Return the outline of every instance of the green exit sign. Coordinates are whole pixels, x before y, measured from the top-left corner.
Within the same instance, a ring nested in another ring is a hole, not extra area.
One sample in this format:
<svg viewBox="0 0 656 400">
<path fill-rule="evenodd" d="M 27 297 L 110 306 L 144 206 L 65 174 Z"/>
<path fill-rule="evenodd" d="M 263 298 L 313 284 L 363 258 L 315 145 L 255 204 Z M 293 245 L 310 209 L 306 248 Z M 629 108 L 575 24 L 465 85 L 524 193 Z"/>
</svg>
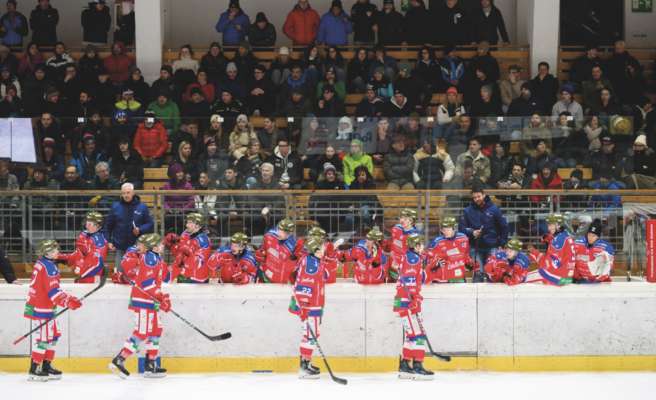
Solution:
<svg viewBox="0 0 656 400">
<path fill-rule="evenodd" d="M 653 4 L 652 0 L 632 0 L 632 11 L 635 12 L 648 12 L 648 13 L 652 12 L 652 8 Z"/>
</svg>

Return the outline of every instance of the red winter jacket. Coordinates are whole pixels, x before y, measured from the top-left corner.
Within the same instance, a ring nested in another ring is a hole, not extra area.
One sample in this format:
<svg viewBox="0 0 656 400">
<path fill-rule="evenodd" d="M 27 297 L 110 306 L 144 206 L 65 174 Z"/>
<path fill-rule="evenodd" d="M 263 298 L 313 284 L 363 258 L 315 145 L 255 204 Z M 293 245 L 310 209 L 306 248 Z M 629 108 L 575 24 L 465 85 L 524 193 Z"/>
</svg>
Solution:
<svg viewBox="0 0 656 400">
<path fill-rule="evenodd" d="M 121 50 L 118 55 L 111 55 L 104 59 L 104 66 L 108 73 L 112 82 L 117 84 L 125 82 L 130 78 L 130 68 L 134 63 L 132 57 L 126 55 L 124 46 L 120 41 L 115 43 L 120 46 Z"/>
<path fill-rule="evenodd" d="M 165 128 L 161 122 L 157 122 L 149 130 L 142 121 L 138 126 L 134 140 L 133 148 L 144 158 L 160 158 L 166 153 L 168 146 L 168 136 Z"/>
<path fill-rule="evenodd" d="M 309 6 L 304 11 L 297 5 L 288 15 L 284 24 L 283 29 L 284 34 L 293 40 L 294 45 L 299 45 L 306 46 L 314 42 L 318 32 L 320 21 L 319 14 Z"/>
<path fill-rule="evenodd" d="M 561 190 L 563 186 L 562 181 L 557 172 L 553 172 L 551 181 L 547 183 L 545 182 L 543 177 L 541 174 L 533 181 L 531 185 L 531 189 L 546 190 L 553 189 L 557 190 Z M 531 202 L 536 203 L 541 203 L 547 201 L 547 198 L 544 196 L 530 196 Z M 552 196 L 552 202 L 558 202 L 558 196 Z"/>
</svg>

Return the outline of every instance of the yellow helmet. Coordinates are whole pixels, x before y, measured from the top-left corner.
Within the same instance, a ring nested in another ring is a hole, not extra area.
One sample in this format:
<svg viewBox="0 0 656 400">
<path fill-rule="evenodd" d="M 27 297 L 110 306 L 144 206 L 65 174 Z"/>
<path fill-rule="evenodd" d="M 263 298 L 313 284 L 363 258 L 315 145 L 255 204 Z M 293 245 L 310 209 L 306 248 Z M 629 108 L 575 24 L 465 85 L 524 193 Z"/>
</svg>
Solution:
<svg viewBox="0 0 656 400">
<path fill-rule="evenodd" d="M 305 246 L 309 253 L 313 254 L 314 253 L 323 246 L 324 242 L 325 241 L 321 238 L 314 236 L 316 237 L 311 237 L 305 242 Z"/>
<path fill-rule="evenodd" d="M 512 239 L 507 242 L 506 247 L 506 248 L 517 251 L 521 251 L 523 246 L 523 243 L 519 240 L 515 238 Z"/>
<path fill-rule="evenodd" d="M 327 235 L 326 231 L 319 226 L 313 226 L 308 232 L 308 236 L 311 237 L 319 237 L 324 239 L 328 236 Z"/>
<path fill-rule="evenodd" d="M 160 235 L 155 233 L 154 233 L 142 235 L 138 238 L 138 242 L 144 245 L 147 249 L 151 250 L 157 246 L 161 241 L 161 237 Z"/>
<path fill-rule="evenodd" d="M 194 212 L 192 212 L 186 215 L 186 221 L 190 221 L 193 222 L 198 225 L 202 225 L 203 221 L 203 217 L 200 213 Z"/>
<path fill-rule="evenodd" d="M 549 224 L 553 224 L 562 225 L 565 221 L 564 215 L 557 213 L 553 214 L 550 214 L 550 215 L 546 217 L 546 222 Z"/>
<path fill-rule="evenodd" d="M 417 210 L 406 208 L 401 210 L 400 216 L 403 217 L 411 218 L 414 221 L 416 221 L 418 216 Z"/>
<path fill-rule="evenodd" d="M 458 223 L 455 217 L 443 217 L 441 221 L 440 226 L 443 228 L 455 228 L 457 227 Z"/>
<path fill-rule="evenodd" d="M 245 233 L 241 232 L 237 232 L 231 236 L 231 243 L 234 243 L 242 245 L 247 245 L 249 240 L 248 236 Z"/>
<path fill-rule="evenodd" d="M 40 256 L 44 256 L 53 251 L 59 249 L 59 245 L 57 241 L 53 240 L 44 240 L 39 243 L 37 250 L 37 255 Z"/>
<path fill-rule="evenodd" d="M 294 232 L 295 228 L 295 224 L 294 223 L 291 219 L 287 218 L 280 220 L 277 226 L 280 230 L 287 232 Z"/>
<path fill-rule="evenodd" d="M 416 234 L 412 234 L 407 237 L 406 241 L 408 248 L 414 249 L 415 248 L 421 244 L 425 243 L 423 235 Z"/>
<path fill-rule="evenodd" d="M 382 231 L 381 232 L 378 226 L 374 226 L 367 234 L 366 237 L 368 240 L 377 241 L 375 242 L 382 240 L 384 237 L 384 235 Z"/>
<path fill-rule="evenodd" d="M 101 226 L 103 222 L 103 218 L 102 214 L 96 211 L 91 211 L 86 214 L 85 220 L 91 222 L 95 223 L 96 225 Z"/>
</svg>

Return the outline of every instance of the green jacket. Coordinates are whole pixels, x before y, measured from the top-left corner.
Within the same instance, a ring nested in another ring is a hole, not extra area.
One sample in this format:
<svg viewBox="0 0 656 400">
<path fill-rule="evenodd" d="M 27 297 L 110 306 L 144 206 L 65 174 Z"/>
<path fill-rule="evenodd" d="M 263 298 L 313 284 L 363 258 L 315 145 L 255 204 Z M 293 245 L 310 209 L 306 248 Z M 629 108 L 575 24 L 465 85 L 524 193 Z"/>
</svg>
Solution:
<svg viewBox="0 0 656 400">
<path fill-rule="evenodd" d="M 165 127 L 169 132 L 169 134 L 177 133 L 181 122 L 179 108 L 175 102 L 168 100 L 164 106 L 160 106 L 158 102 L 154 101 L 149 104 L 147 110 L 153 111 L 156 115 L 159 120 L 161 120 Z"/>
<path fill-rule="evenodd" d="M 344 181 L 346 185 L 350 185 L 356 178 L 354 174 L 357 167 L 364 165 L 373 176 L 373 162 L 371 156 L 364 154 L 356 161 L 350 154 L 345 156 L 343 160 L 343 165 Z"/>
<path fill-rule="evenodd" d="M 346 92 L 346 87 L 344 83 L 345 82 L 337 81 L 334 86 L 335 90 L 335 95 L 339 100 L 344 101 L 347 93 Z M 317 99 L 321 99 L 323 92 L 324 82 L 322 81 L 317 84 L 317 88 L 316 95 Z"/>
</svg>

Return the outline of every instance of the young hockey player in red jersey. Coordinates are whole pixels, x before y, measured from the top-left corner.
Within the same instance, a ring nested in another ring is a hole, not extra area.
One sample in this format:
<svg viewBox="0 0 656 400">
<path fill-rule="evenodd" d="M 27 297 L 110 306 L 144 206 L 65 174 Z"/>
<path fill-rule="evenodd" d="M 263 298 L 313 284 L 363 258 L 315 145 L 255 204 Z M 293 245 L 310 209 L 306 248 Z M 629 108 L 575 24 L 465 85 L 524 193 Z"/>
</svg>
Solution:
<svg viewBox="0 0 656 400">
<path fill-rule="evenodd" d="M 328 277 L 326 283 L 331 284 L 336 282 L 337 275 L 339 251 L 338 247 L 343 243 L 343 239 L 339 239 L 334 243 L 327 241 L 328 236 L 325 230 L 318 226 L 313 226 L 307 233 L 307 239 L 313 237 L 317 237 L 325 241 L 326 241 L 323 260 L 325 264 Z"/>
<path fill-rule="evenodd" d="M 129 284 L 130 281 L 134 281 L 138 272 L 141 255 L 145 253 L 146 249 L 144 245 L 138 241 L 134 245 L 129 247 L 125 252 L 120 262 L 121 270 L 118 269 L 113 273 L 112 278 L 113 283 L 118 284 Z M 164 271 L 163 276 L 167 274 L 169 271 Z"/>
<path fill-rule="evenodd" d="M 312 336 L 310 328 L 318 339 L 320 334 L 319 329 L 321 321 L 325 299 L 324 293 L 327 276 L 326 265 L 323 259 L 325 252 L 325 245 L 324 240 L 318 237 L 310 237 L 305 244 L 308 254 L 302 257 L 298 264 L 298 271 L 289 308 L 290 312 L 300 317 L 302 334 L 300 346 L 300 361 L 299 378 L 304 379 L 319 379 L 320 369 L 311 364 L 312 355 L 317 343 Z"/>
<path fill-rule="evenodd" d="M 365 285 L 380 284 L 384 283 L 386 277 L 388 265 L 388 258 L 384 253 L 380 244 L 384 237 L 383 232 L 377 227 L 373 227 L 367 234 L 365 239 L 361 240 L 351 249 L 342 253 L 344 261 L 348 261 L 353 262 L 354 278 L 357 283 Z"/>
<path fill-rule="evenodd" d="M 530 260 L 526 254 L 522 252 L 523 243 L 516 239 L 509 240 L 504 249 L 499 249 L 492 252 L 488 258 L 484 268 L 490 282 L 502 282 L 511 286 L 523 283 L 525 282 L 530 264 Z"/>
<path fill-rule="evenodd" d="M 75 252 L 68 254 L 61 254 L 59 259 L 74 267 L 73 270 L 78 277 L 75 281 L 77 283 L 96 283 L 100 278 L 103 273 L 109 247 L 104 234 L 101 230 L 103 221 L 103 216 L 98 212 L 92 211 L 86 214 L 85 223 L 85 229 L 77 236 Z"/>
<path fill-rule="evenodd" d="M 428 267 L 426 270 L 427 278 L 427 282 L 446 283 L 465 283 L 465 278 L 466 267 L 473 264 L 470 255 L 469 239 L 465 234 L 457 232 L 458 223 L 456 219 L 452 217 L 445 217 L 441 222 L 441 235 L 437 237 L 430 243 L 428 252 Z"/>
<path fill-rule="evenodd" d="M 534 248 L 530 252 L 531 259 L 538 264 L 539 270 L 530 272 L 527 277 L 526 283 L 541 283 L 560 286 L 572 283 L 575 265 L 574 240 L 566 230 L 564 226 L 565 221 L 563 216 L 559 214 L 553 214 L 548 216 L 546 220 L 549 234 L 553 237 L 549 242 L 546 254 L 542 254 Z"/>
<path fill-rule="evenodd" d="M 615 250 L 611 244 L 601 239 L 602 225 L 600 220 L 595 219 L 589 227 L 586 236 L 575 241 L 576 267 L 575 265 L 574 281 L 578 283 L 590 283 L 611 282 L 611 275 L 613 267 Z"/>
<path fill-rule="evenodd" d="M 140 257 L 135 279 L 130 283 L 133 285 L 130 298 L 129 309 L 135 313 L 135 329 L 124 345 L 122 349 L 109 365 L 110 370 L 119 374 L 120 378 L 126 378 L 130 375 L 124 365 L 125 360 L 134 353 L 138 352 L 141 344 L 146 341 L 146 361 L 144 377 L 162 377 L 166 375 L 166 370 L 157 366 L 156 361 L 159 349 L 159 343 L 163 330 L 158 314 L 159 310 L 166 312 L 170 311 L 171 305 L 169 295 L 161 291 L 163 265 L 162 254 L 164 247 L 158 234 L 147 234 L 139 237 L 138 242 L 144 252 Z"/>
<path fill-rule="evenodd" d="M 406 240 L 409 235 L 420 233 L 415 226 L 415 223 L 418 215 L 416 210 L 406 208 L 402 210 L 399 219 L 399 224 L 395 225 L 391 230 L 391 266 L 388 272 L 388 279 L 391 281 L 396 281 L 400 267 L 401 267 L 403 258 L 407 252 Z"/>
<path fill-rule="evenodd" d="M 222 247 L 215 252 L 208 260 L 208 266 L 211 272 L 212 278 L 216 277 L 218 271 L 218 278 L 220 283 L 233 283 L 239 285 L 254 283 L 256 278 L 257 268 L 256 261 L 253 253 L 248 247 L 249 237 L 241 231 L 232 235 L 229 246 Z"/>
<path fill-rule="evenodd" d="M 60 289 L 60 273 L 56 263 L 60 255 L 58 242 L 51 240 L 45 240 L 39 244 L 38 251 L 39 257 L 34 266 L 30 283 L 28 299 L 25 306 L 24 316 L 39 323 L 48 321 L 34 337 L 34 342 L 32 346 L 31 361 L 28 380 L 33 381 L 44 381 L 61 379 L 62 375 L 61 371 L 56 370 L 52 365 L 55 355 L 54 348 L 60 336 L 56 321 L 52 319 L 56 312 L 57 307 L 67 307 L 72 310 L 78 309 L 81 305 L 80 299 L 66 293 Z"/>
<path fill-rule="evenodd" d="M 290 283 L 294 282 L 293 275 L 296 269 L 298 260 L 302 254 L 302 248 L 293 234 L 295 228 L 295 224 L 291 219 L 285 218 L 279 222 L 276 228 L 270 230 L 265 234 L 262 246 L 257 250 L 256 255 L 257 262 L 260 266 L 260 273 L 259 280 L 268 283 Z"/>
<path fill-rule="evenodd" d="M 192 212 L 186 215 L 186 229 L 179 238 L 175 249 L 172 280 L 176 280 L 181 283 L 209 283 L 209 269 L 207 263 L 212 250 L 209 238 L 203 226 L 203 217 L 200 213 Z"/>
<path fill-rule="evenodd" d="M 404 339 L 399 368 L 399 379 L 433 380 L 434 373 L 423 368 L 423 364 L 426 348 L 426 337 L 420 326 L 418 320 L 423 298 L 420 293 L 426 277 L 424 269 L 425 259 L 424 250 L 425 246 L 423 237 L 417 234 L 412 234 L 406 239 L 407 249 L 406 255 L 402 259 L 401 267 L 397 284 L 393 310 L 397 313 L 401 319 L 404 332 Z"/>
</svg>

